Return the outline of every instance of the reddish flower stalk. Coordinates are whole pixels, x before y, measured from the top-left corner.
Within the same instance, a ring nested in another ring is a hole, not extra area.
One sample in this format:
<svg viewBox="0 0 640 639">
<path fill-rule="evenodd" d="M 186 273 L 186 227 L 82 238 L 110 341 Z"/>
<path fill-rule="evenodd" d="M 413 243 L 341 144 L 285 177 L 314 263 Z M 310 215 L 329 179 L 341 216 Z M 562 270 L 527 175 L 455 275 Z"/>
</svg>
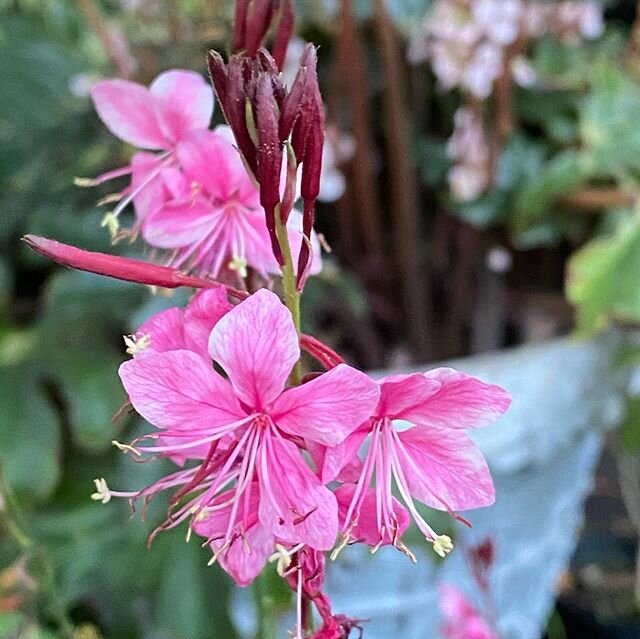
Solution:
<svg viewBox="0 0 640 639">
<path fill-rule="evenodd" d="M 345 363 L 342 357 L 321 341 L 310 335 L 302 334 L 300 338 L 300 345 L 302 349 L 313 357 L 319 362 L 328 370 L 333 368 L 340 364 Z"/>
<path fill-rule="evenodd" d="M 71 268 L 131 282 L 166 288 L 175 288 L 186 286 L 197 288 L 204 288 L 222 285 L 217 281 L 187 275 L 174 268 L 157 265 L 134 259 L 115 256 L 102 253 L 83 250 L 73 246 L 35 235 L 26 235 L 22 239 L 34 251 L 58 263 Z M 248 297 L 248 293 L 225 285 L 228 294 L 236 299 L 241 300 Z"/>
</svg>

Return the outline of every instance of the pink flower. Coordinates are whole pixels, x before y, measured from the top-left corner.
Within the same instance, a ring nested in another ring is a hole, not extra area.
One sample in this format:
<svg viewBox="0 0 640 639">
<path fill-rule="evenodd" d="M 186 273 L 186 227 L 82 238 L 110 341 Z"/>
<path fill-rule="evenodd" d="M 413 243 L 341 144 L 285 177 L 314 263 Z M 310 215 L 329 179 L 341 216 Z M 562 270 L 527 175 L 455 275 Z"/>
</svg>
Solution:
<svg viewBox="0 0 640 639">
<path fill-rule="evenodd" d="M 187 350 L 195 352 L 208 360 L 208 344 L 211 331 L 216 324 L 233 306 L 228 300 L 225 286 L 217 285 L 198 292 L 192 298 L 185 309 L 174 307 L 156 314 L 141 325 L 135 333 L 125 339 L 129 354 L 140 357 L 153 353 L 177 350 Z"/>
<path fill-rule="evenodd" d="M 498 639 L 497 635 L 492 631 L 487 623 L 468 599 L 457 587 L 447 584 L 440 586 L 440 606 L 446 622 L 442 625 L 442 633 L 445 639 Z"/>
<path fill-rule="evenodd" d="M 104 80 L 95 84 L 91 92 L 95 107 L 101 119 L 113 134 L 132 145 L 143 149 L 171 151 L 180 140 L 190 131 L 208 128 L 213 110 L 213 92 L 203 77 L 196 72 L 181 70 L 171 70 L 160 74 L 148 88 L 133 82 L 117 79 Z"/>
<path fill-rule="evenodd" d="M 414 503 L 415 499 L 433 508 L 450 512 L 490 505 L 494 500 L 494 489 L 490 474 L 481 452 L 462 430 L 466 428 L 479 428 L 491 423 L 508 408 L 511 399 L 504 390 L 449 368 L 439 368 L 423 374 L 393 375 L 379 381 L 381 394 L 379 403 L 371 418 L 340 445 L 326 451 L 321 471 L 322 481 L 328 481 L 337 475 L 346 461 L 352 460 L 366 437 L 371 438 L 350 501 L 342 522 L 342 547 L 367 521 L 367 542 L 376 545 L 392 542 L 399 548 L 406 551 L 399 539 L 403 529 L 401 513 L 392 495 L 392 484 L 396 485 L 402 500 L 425 537 L 434 544 L 434 551 L 443 556 L 452 549 L 451 539 L 435 532 L 419 513 Z M 412 428 L 400 431 L 393 424 L 399 420 L 413 424 Z M 375 500 L 371 501 L 369 489 L 375 473 Z"/>
<path fill-rule="evenodd" d="M 214 326 L 209 341 L 209 354 L 228 376 L 225 380 L 199 353 L 184 349 L 150 353 L 122 364 L 119 373 L 132 405 L 145 419 L 159 428 L 163 445 L 123 447 L 137 454 L 183 455 L 201 460 L 202 445 L 209 445 L 209 452 L 199 465 L 176 472 L 139 493 L 116 493 L 102 487 L 103 496 L 148 497 L 165 488 L 181 487 L 171 502 L 177 506 L 180 497 L 200 491 L 170 517 L 160 529 L 171 528 L 193 515 L 194 526 L 218 545 L 217 556 L 225 556 L 226 569 L 245 583 L 257 565 L 240 566 L 252 552 L 250 529 L 263 542 L 267 534 L 287 545 L 305 544 L 320 551 L 332 547 L 338 530 L 338 511 L 335 497 L 309 468 L 297 447 L 307 440 L 329 446 L 338 445 L 373 412 L 379 396 L 378 387 L 364 374 L 343 363 L 301 386 L 285 389 L 287 379 L 300 354 L 298 337 L 289 311 L 272 292 L 262 289 L 226 313 Z M 264 551 L 250 561 L 264 560 Z"/>
<path fill-rule="evenodd" d="M 107 220 L 115 227 L 117 215 L 133 200 L 139 219 L 143 219 L 150 208 L 149 200 L 157 200 L 161 189 L 158 175 L 164 168 L 175 165 L 175 147 L 190 131 L 208 129 L 214 105 L 212 90 L 201 74 L 184 70 L 169 70 L 159 75 L 148 88 L 134 82 L 118 79 L 110 79 L 96 83 L 90 92 L 98 115 L 112 133 L 122 140 L 138 148 L 164 152 L 159 155 L 144 153 L 135 154 L 130 165 L 104 174 L 93 180 L 79 180 L 80 185 L 94 185 L 132 173 L 132 184 L 119 194 L 120 202 Z"/>
<path fill-rule="evenodd" d="M 236 148 L 231 144 L 229 127 L 219 127 L 214 131 L 197 131 L 190 134 L 176 146 L 176 156 L 182 170 L 166 169 L 159 176 L 165 188 L 165 195 L 159 198 L 154 209 L 146 210 L 142 230 L 145 241 L 151 246 L 174 251 L 170 261 L 175 267 L 184 268 L 217 277 L 222 269 L 232 263 L 238 268 L 252 267 L 263 276 L 281 271 L 274 256 L 259 192 L 249 175 Z M 293 211 L 288 224 L 291 245 L 299 250 L 302 240 L 300 213 Z M 321 265 L 318 245 L 314 252 L 316 256 L 312 272 L 319 272 Z"/>
</svg>

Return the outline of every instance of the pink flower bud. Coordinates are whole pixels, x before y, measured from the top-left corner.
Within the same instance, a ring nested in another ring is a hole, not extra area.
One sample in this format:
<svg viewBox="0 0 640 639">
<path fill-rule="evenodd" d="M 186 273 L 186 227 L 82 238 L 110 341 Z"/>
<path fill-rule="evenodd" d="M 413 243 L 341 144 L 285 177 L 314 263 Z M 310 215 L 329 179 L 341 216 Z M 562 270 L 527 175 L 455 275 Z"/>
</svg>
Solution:
<svg viewBox="0 0 640 639">
<path fill-rule="evenodd" d="M 30 248 L 41 255 L 70 268 L 127 281 L 166 288 L 175 288 L 186 286 L 197 288 L 204 288 L 220 285 L 212 280 L 186 275 L 174 268 L 156 265 L 139 260 L 83 250 L 76 247 L 45 238 L 33 235 L 26 235 L 22 238 Z M 230 287 L 226 287 L 228 293 L 237 299 L 245 299 L 249 294 Z"/>
</svg>

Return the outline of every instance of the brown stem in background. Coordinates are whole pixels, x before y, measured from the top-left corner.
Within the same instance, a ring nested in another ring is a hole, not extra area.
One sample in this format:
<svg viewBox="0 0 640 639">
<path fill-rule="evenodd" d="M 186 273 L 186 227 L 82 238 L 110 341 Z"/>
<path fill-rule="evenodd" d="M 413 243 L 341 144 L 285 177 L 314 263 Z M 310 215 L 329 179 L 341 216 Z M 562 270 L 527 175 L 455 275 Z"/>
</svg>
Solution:
<svg viewBox="0 0 640 639">
<path fill-rule="evenodd" d="M 634 191 L 622 189 L 618 187 L 587 187 L 575 192 L 564 196 L 561 201 L 564 208 L 568 208 L 572 209 L 577 213 L 596 213 L 605 211 L 607 209 L 618 207 L 627 207 L 634 206 L 640 199 L 640 191 Z"/>
<path fill-rule="evenodd" d="M 498 150 L 501 151 L 507 138 L 512 132 L 514 127 L 513 114 L 513 91 L 514 85 L 512 76 L 509 69 L 512 54 L 508 49 L 505 53 L 505 59 L 503 72 L 498 78 L 495 85 L 496 111 L 496 129 Z"/>
<path fill-rule="evenodd" d="M 170 42 L 175 45 L 180 43 L 182 39 L 182 29 L 180 17 L 181 10 L 180 7 L 180 2 L 177 0 L 170 0 L 168 4 L 168 26 Z"/>
<path fill-rule="evenodd" d="M 377 177 L 373 159 L 375 158 L 369 102 L 369 95 L 364 48 L 361 37 L 353 17 L 351 0 L 341 0 L 341 29 L 338 41 L 338 54 L 337 61 L 341 70 L 343 87 L 349 107 L 352 130 L 356 145 L 355 155 L 352 162 L 354 199 L 356 204 L 354 209 L 359 218 L 360 232 L 364 241 L 364 248 L 367 256 L 379 256 L 383 251 L 381 216 L 376 187 Z"/>
<path fill-rule="evenodd" d="M 117 70 L 120 77 L 127 79 L 133 77 L 137 68 L 137 63 L 131 54 L 124 34 L 118 25 L 108 23 L 99 7 L 94 0 L 75 0 L 76 7 L 100 42 L 110 62 Z"/>
<path fill-rule="evenodd" d="M 430 289 L 428 274 L 421 262 L 420 247 L 420 236 L 418 220 L 419 203 L 417 183 L 414 168 L 410 159 L 411 155 L 408 121 L 408 110 L 405 100 L 407 94 L 402 70 L 403 66 L 395 31 L 385 7 L 384 0 L 373 0 L 375 29 L 385 83 L 384 98 L 385 119 L 387 124 L 386 138 L 391 194 L 390 198 L 396 259 L 401 271 L 406 324 L 409 340 L 413 348 L 415 358 L 423 361 L 432 355 L 432 323 L 427 312 Z"/>
<path fill-rule="evenodd" d="M 636 13 L 634 21 L 631 28 L 627 51 L 628 56 L 627 57 L 633 61 L 638 55 L 640 48 L 640 1 L 636 5 Z"/>
</svg>

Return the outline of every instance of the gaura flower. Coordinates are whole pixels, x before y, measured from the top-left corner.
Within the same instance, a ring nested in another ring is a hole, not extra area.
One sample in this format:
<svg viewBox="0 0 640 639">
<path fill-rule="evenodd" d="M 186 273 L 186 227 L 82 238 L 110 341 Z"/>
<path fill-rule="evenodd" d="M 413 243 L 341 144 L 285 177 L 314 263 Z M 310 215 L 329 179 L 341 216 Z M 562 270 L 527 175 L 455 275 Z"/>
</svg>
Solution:
<svg viewBox="0 0 640 639">
<path fill-rule="evenodd" d="M 444 557 L 452 548 L 450 537 L 436 533 L 417 510 L 414 499 L 432 508 L 451 512 L 490 505 L 494 500 L 494 489 L 490 473 L 481 452 L 464 432 L 464 428 L 479 428 L 491 423 L 509 407 L 510 397 L 503 389 L 449 368 L 439 368 L 423 374 L 391 375 L 380 380 L 380 400 L 370 419 L 338 446 L 327 450 L 322 461 L 321 478 L 326 482 L 338 475 L 345 463 L 353 460 L 365 439 L 369 441 L 360 469 L 342 525 L 342 542 L 333 555 L 362 527 L 361 520 L 367 522 L 367 542 L 378 545 L 391 542 L 414 558 L 400 542 L 403 523 L 391 491 L 394 482 L 405 505 L 422 533 L 433 545 L 436 553 Z M 375 527 L 372 522 L 369 487 L 375 476 Z M 414 426 L 400 431 L 396 426 L 401 420 Z M 372 537 L 372 529 L 376 530 L 377 540 Z"/>
<path fill-rule="evenodd" d="M 238 268 L 251 267 L 264 277 L 269 273 L 279 273 L 280 268 L 274 256 L 258 189 L 250 177 L 237 150 L 232 143 L 233 137 L 228 127 L 219 127 L 214 131 L 197 131 L 190 134 L 176 146 L 176 157 L 182 170 L 166 169 L 160 174 L 166 191 L 159 199 L 152 191 L 148 199 L 156 198 L 154 209 L 147 210 L 142 227 L 142 235 L 150 246 L 173 251 L 169 261 L 174 266 L 217 277 L 222 269 L 230 264 Z M 294 251 L 298 250 L 302 242 L 302 221 L 299 212 L 293 211 L 288 222 L 290 242 Z M 315 249 L 312 273 L 320 272 L 321 264 L 319 246 L 314 234 Z"/>
<path fill-rule="evenodd" d="M 201 463 L 164 478 L 155 485 L 137 493 L 108 493 L 113 496 L 148 497 L 165 488 L 179 487 L 172 503 L 177 506 L 180 498 L 197 493 L 173 513 L 161 529 L 171 528 L 190 517 L 203 534 L 215 533 L 216 556 L 228 562 L 248 561 L 245 553 L 252 553 L 250 529 L 262 541 L 267 534 L 287 545 L 306 544 L 317 551 L 332 548 L 338 529 L 338 510 L 335 496 L 309 468 L 298 448 L 306 440 L 329 446 L 338 445 L 374 411 L 379 395 L 378 386 L 365 375 L 343 363 L 299 387 L 285 388 L 288 377 L 300 355 L 299 340 L 289 311 L 272 292 L 262 289 L 226 313 L 214 326 L 209 341 L 209 356 L 229 375 L 226 380 L 199 353 L 184 349 L 149 353 L 122 364 L 119 374 L 134 409 L 160 430 L 161 445 L 123 447 L 138 455 L 145 453 L 189 457 L 192 450 Z M 232 570 L 245 582 L 250 571 L 237 567 Z M 210 449 L 203 461 L 199 452 L 205 444 Z"/>
<path fill-rule="evenodd" d="M 110 79 L 96 83 L 91 90 L 93 102 L 100 118 L 111 132 L 120 139 L 136 147 L 161 153 L 138 153 L 133 157 L 130 165 L 104 174 L 94 179 L 80 179 L 76 182 L 81 185 L 96 185 L 115 178 L 132 174 L 131 185 L 107 201 L 120 200 L 114 211 L 105 218 L 105 222 L 115 234 L 117 227 L 117 216 L 131 201 L 135 203 L 137 216 L 141 220 L 159 197 L 160 187 L 158 176 L 163 169 L 176 164 L 175 145 L 193 130 L 208 129 L 214 106 L 213 92 L 200 74 L 184 70 L 169 70 L 159 75 L 148 88 L 134 82 L 118 79 Z"/>
</svg>

